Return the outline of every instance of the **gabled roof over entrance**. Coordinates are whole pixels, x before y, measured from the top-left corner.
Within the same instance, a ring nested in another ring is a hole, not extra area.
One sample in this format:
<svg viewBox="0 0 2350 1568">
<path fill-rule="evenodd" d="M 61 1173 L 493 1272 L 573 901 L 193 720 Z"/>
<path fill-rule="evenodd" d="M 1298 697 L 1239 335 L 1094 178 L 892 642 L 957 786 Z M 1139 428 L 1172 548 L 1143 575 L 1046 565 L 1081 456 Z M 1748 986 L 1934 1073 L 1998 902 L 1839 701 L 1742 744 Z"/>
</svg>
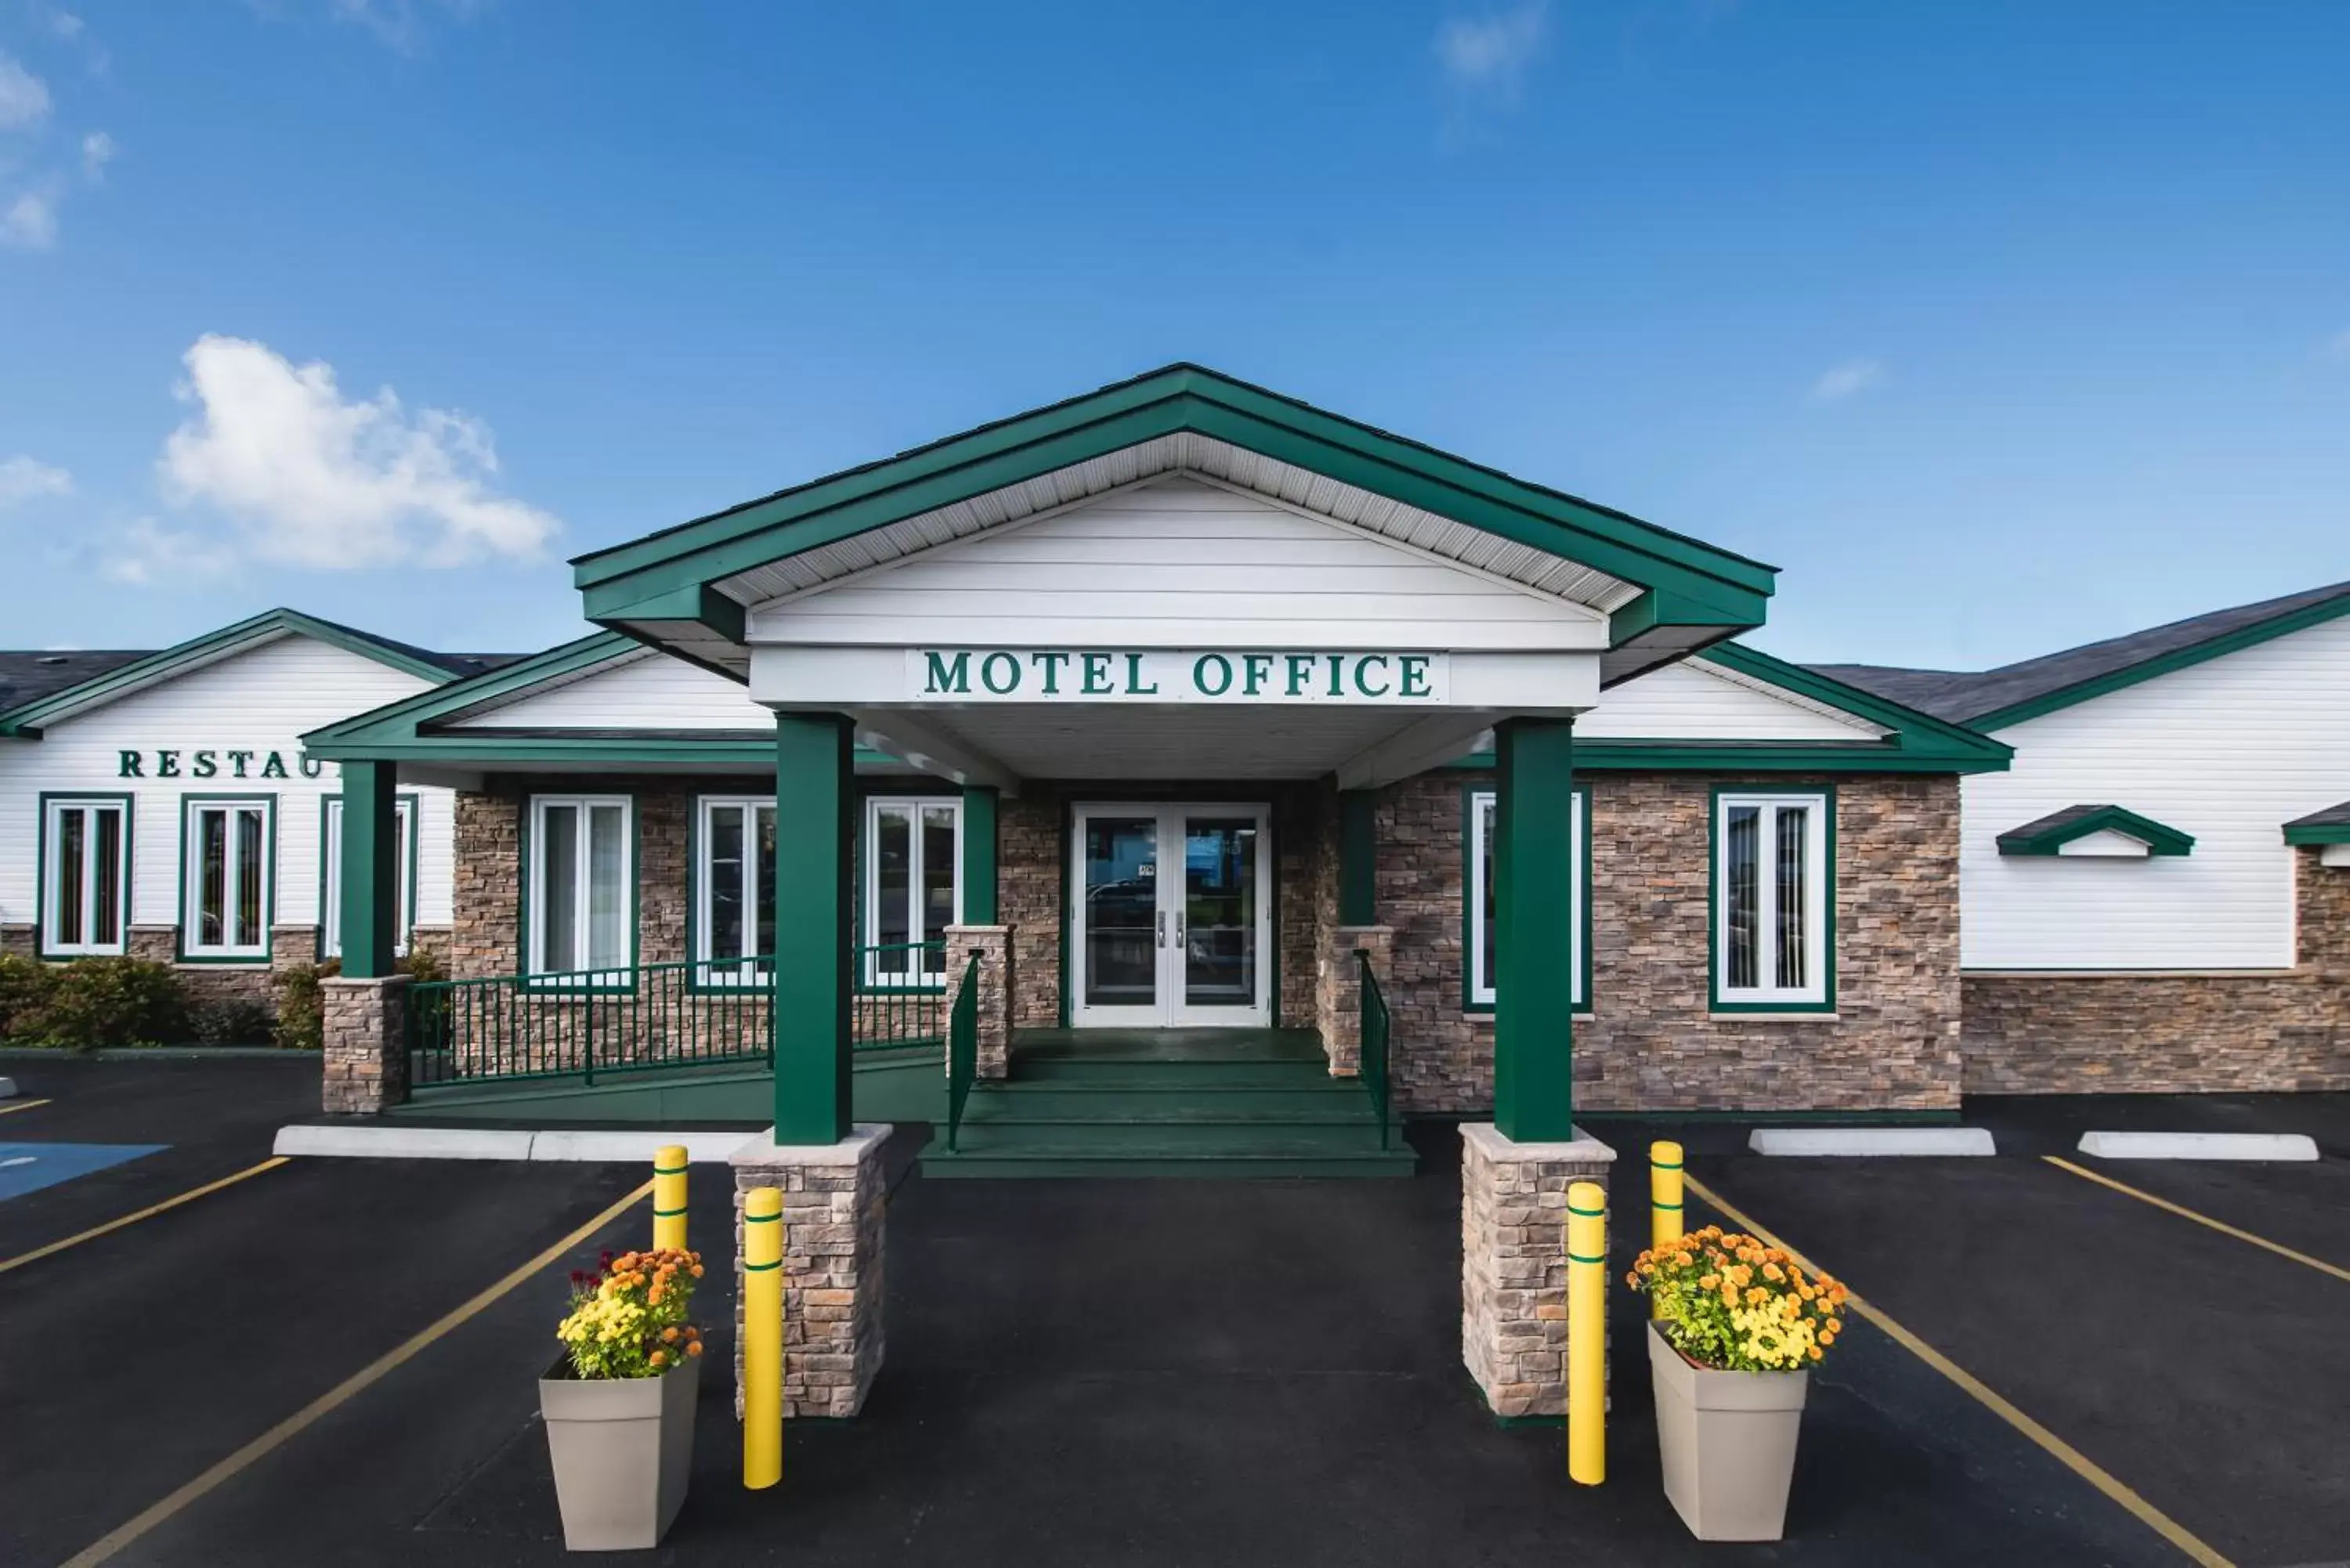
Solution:
<svg viewBox="0 0 2350 1568">
<path fill-rule="evenodd" d="M 577 558 L 574 571 L 588 619 L 739 678 L 746 676 L 745 611 L 941 545 L 1167 474 L 1185 474 L 1258 494 L 1607 617 L 1608 646 L 1601 678 L 1611 684 L 1762 623 L 1776 568 L 1195 366 L 1180 364 Z"/>
</svg>

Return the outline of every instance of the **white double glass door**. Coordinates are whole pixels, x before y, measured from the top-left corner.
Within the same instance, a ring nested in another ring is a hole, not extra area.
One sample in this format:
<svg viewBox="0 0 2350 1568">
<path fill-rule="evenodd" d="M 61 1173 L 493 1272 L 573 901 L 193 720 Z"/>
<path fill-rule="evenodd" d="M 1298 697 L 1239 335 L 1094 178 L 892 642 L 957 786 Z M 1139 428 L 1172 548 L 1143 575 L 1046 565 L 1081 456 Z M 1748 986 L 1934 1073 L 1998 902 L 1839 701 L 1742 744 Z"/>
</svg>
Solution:
<svg viewBox="0 0 2350 1568">
<path fill-rule="evenodd" d="M 1073 1026 L 1261 1026 L 1270 1023 L 1271 876 L 1268 808 L 1261 805 L 1166 805 L 1119 803 L 1076 806 L 1070 889 L 1070 1022 Z"/>
</svg>

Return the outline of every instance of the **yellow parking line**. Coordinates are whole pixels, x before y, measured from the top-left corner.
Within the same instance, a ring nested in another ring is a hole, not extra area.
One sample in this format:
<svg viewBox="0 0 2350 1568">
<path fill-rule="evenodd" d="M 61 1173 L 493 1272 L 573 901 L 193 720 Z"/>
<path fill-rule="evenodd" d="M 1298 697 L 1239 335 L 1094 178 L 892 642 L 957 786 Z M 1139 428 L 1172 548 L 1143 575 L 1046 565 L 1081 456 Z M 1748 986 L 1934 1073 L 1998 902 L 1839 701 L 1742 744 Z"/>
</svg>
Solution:
<svg viewBox="0 0 2350 1568">
<path fill-rule="evenodd" d="M 66 1561 L 60 1568 L 94 1568 L 268 1454 L 523 1284 L 605 1228 L 652 1191 L 649 1180 L 463 1304 Z"/>
<path fill-rule="evenodd" d="M 137 1222 L 287 1163 L 286 1157 L 275 1157 L 265 1161 L 105 1223 L 0 1262 L 0 1274 Z"/>
<path fill-rule="evenodd" d="M 1847 1293 L 1847 1306 L 2159 1534 L 2202 1568 L 2235 1568 L 2230 1560 L 2056 1435 L 1856 1293 Z M 1805 1269 L 1818 1274 L 1827 1272 L 1693 1178 L 1684 1176 L 1688 1189 L 1770 1246 L 1784 1251 Z"/>
<path fill-rule="evenodd" d="M 0 1115 L 35 1108 L 53 1103 L 48 1097 L 17 1101 L 0 1106 Z"/>
<path fill-rule="evenodd" d="M 2350 1271 L 2252 1233 L 2053 1155 L 2043 1155 L 2045 1161 L 2074 1175 L 2349 1282 Z"/>
</svg>

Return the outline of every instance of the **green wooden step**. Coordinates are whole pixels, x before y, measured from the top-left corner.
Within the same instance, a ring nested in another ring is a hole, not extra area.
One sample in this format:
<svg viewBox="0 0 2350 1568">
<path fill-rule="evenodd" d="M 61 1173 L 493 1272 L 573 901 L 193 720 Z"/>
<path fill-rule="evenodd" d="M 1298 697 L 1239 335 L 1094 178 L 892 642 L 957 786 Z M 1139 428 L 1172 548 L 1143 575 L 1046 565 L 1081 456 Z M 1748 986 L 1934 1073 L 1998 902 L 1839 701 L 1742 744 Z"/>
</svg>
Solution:
<svg viewBox="0 0 2350 1568">
<path fill-rule="evenodd" d="M 1087 1152 L 1071 1149 L 1045 1155 L 1018 1150 L 966 1150 L 950 1155 L 936 1139 L 920 1158 L 923 1177 L 931 1179 L 1159 1178 L 1207 1179 L 1253 1178 L 1401 1178 L 1414 1174 L 1417 1158 L 1408 1147 L 1346 1153 L 1278 1149 L 1193 1153 L 1137 1147 Z"/>
<path fill-rule="evenodd" d="M 1260 1086 L 1299 1086 L 1321 1083 L 1362 1091 L 1356 1079 L 1332 1079 L 1325 1067 L 1315 1063 L 1253 1060 L 1165 1061 L 1116 1058 L 1055 1058 L 1034 1060 L 1014 1057 L 1007 1082 L 1021 1083 Z"/>
</svg>

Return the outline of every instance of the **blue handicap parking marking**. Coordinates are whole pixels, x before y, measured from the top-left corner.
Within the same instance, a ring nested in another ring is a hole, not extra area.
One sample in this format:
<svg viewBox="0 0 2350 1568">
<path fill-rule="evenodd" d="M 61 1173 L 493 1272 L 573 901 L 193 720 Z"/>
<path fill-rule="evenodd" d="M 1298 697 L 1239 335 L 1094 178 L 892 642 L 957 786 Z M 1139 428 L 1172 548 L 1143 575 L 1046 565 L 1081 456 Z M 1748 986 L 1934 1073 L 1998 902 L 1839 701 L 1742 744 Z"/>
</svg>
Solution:
<svg viewBox="0 0 2350 1568">
<path fill-rule="evenodd" d="M 160 1151 L 170 1146 L 149 1144 L 0 1143 L 0 1199 L 11 1199 Z"/>
</svg>

